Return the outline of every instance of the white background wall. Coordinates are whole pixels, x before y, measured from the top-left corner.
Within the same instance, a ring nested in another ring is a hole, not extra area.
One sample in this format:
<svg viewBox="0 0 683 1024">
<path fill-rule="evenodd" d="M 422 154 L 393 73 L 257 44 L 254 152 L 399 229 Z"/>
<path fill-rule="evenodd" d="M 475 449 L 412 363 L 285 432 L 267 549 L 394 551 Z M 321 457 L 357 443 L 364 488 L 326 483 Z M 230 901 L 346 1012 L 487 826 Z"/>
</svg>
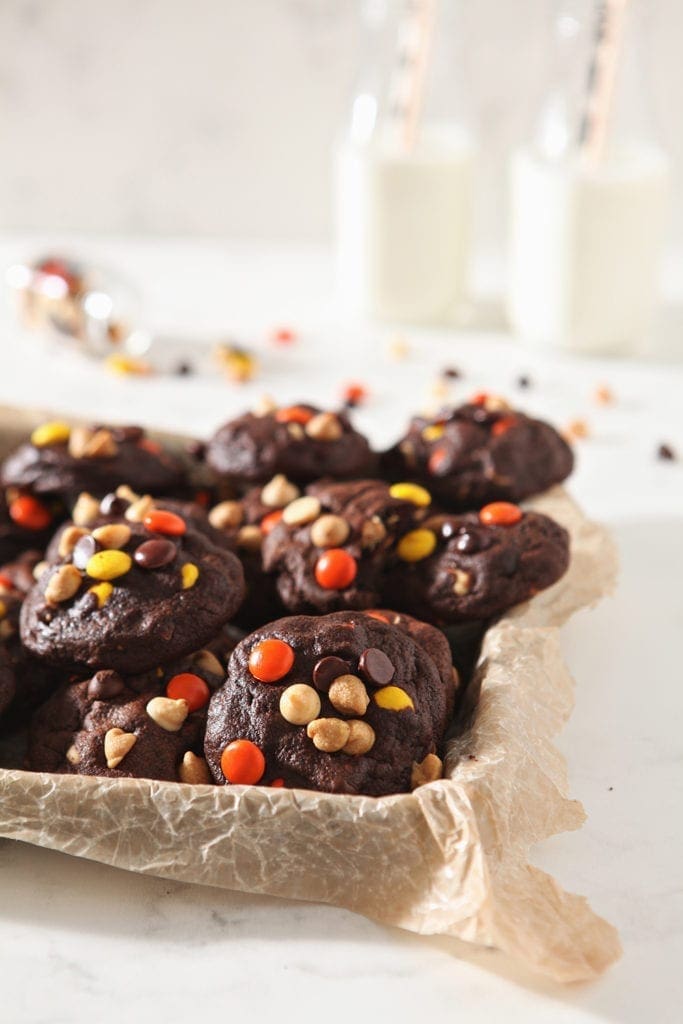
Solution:
<svg viewBox="0 0 683 1024">
<path fill-rule="evenodd" d="M 0 0 L 0 228 L 74 228 L 96 231 L 211 234 L 267 238 L 324 239 L 330 231 L 329 181 L 331 144 L 347 110 L 358 42 L 358 7 L 352 0 Z M 464 0 L 467 45 L 466 72 L 484 145 L 480 180 L 486 214 L 482 228 L 485 238 L 495 239 L 502 233 L 505 156 L 512 144 L 526 136 L 544 81 L 548 19 L 554 0 Z M 651 59 L 655 105 L 664 138 L 677 160 L 679 184 L 683 165 L 683 1 L 645 0 L 652 12 Z M 683 240 L 683 204 L 678 187 L 670 235 Z"/>
</svg>

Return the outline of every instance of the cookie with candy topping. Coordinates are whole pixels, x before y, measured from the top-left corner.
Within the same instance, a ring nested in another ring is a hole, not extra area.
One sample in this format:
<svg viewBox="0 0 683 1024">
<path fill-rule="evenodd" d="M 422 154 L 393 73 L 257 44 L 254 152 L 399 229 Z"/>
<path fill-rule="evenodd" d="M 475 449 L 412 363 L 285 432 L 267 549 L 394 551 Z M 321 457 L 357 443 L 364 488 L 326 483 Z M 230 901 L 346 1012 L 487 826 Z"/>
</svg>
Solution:
<svg viewBox="0 0 683 1024">
<path fill-rule="evenodd" d="M 326 412 L 306 403 L 293 406 L 277 408 L 259 413 L 249 412 L 229 421 L 219 428 L 209 442 L 206 455 L 209 465 L 221 480 L 240 486 L 266 482 L 281 473 L 297 484 L 307 483 L 325 476 L 344 480 L 373 474 L 376 464 L 376 458 L 364 436 L 354 429 L 345 412 Z"/>
<path fill-rule="evenodd" d="M 512 503 L 498 502 L 487 505 L 478 513 L 433 515 L 422 524 L 422 530 L 432 538 L 423 558 L 401 561 L 385 577 L 385 596 L 402 610 L 440 624 L 488 619 L 527 599 L 556 582 L 566 571 L 569 561 L 569 535 L 565 529 L 548 516 L 535 512 L 526 512 Z"/>
<path fill-rule="evenodd" d="M 48 696 L 61 680 L 59 673 L 30 654 L 21 643 L 19 633 L 20 611 L 26 595 L 35 583 L 34 572 L 42 557 L 40 552 L 32 551 L 24 553 L 14 561 L 0 566 L 0 645 L 4 652 L 7 667 L 12 677 L 12 695 L 0 708 L 0 720 L 3 730 L 14 730 L 23 725 L 30 712 Z M 4 701 L 0 697 L 0 706 Z M 5 695 L 9 692 L 5 687 Z"/>
<path fill-rule="evenodd" d="M 296 499 L 284 508 L 281 518 L 264 539 L 262 553 L 264 570 L 275 575 L 280 600 L 291 613 L 324 613 L 345 609 L 361 609 L 377 605 L 380 600 L 382 574 L 404 535 L 414 529 L 427 512 L 430 496 L 423 488 L 408 484 L 389 485 L 383 481 L 366 479 L 350 482 L 320 481 L 309 486 L 304 496 Z"/>
<path fill-rule="evenodd" d="M 454 678 L 443 679 L 431 655 L 404 630 L 361 612 L 341 612 L 319 617 L 295 616 L 278 620 L 252 633 L 237 646 L 229 662 L 227 683 L 210 699 L 204 753 L 216 783 L 244 783 L 307 788 L 334 793 L 380 795 L 409 791 L 414 786 L 440 777 L 442 768 L 439 754 L 453 702 Z"/>
<path fill-rule="evenodd" d="M 59 558 L 47 567 L 27 597 L 21 612 L 21 635 L 24 645 L 35 655 L 57 665 L 100 667 L 104 665 L 120 672 L 141 672 L 202 646 L 235 614 L 244 596 L 244 576 L 239 560 L 227 549 L 218 547 L 178 515 L 147 502 L 130 504 L 121 518 L 93 528 L 76 526 L 62 535 Z"/>
<path fill-rule="evenodd" d="M 480 395 L 467 404 L 443 412 L 435 418 L 414 417 L 403 440 L 383 456 L 384 470 L 390 479 L 407 478 L 419 481 L 432 492 L 436 500 L 452 511 L 469 510 L 497 500 L 516 502 L 562 481 L 572 472 L 574 454 L 553 426 L 512 409 L 501 399 Z"/>
<path fill-rule="evenodd" d="M 101 497 L 122 484 L 127 484 L 140 493 L 161 494 L 177 493 L 185 482 L 185 471 L 182 461 L 158 442 L 148 438 L 144 430 L 136 426 L 72 426 L 59 420 L 42 424 L 34 430 L 29 439 L 6 458 L 0 471 L 2 486 L 17 488 L 39 497 L 47 495 L 58 496 L 68 503 L 79 493 L 85 491 Z"/>
<path fill-rule="evenodd" d="M 124 676 L 111 669 L 100 670 L 88 678 L 62 686 L 34 715 L 29 736 L 28 767 L 33 770 L 58 773 L 210 783 L 212 779 L 203 757 L 203 733 L 210 694 L 223 683 L 225 676 L 224 661 L 209 650 L 203 650 L 146 673 Z M 225 655 L 230 646 L 223 634 L 214 644 Z"/>
</svg>

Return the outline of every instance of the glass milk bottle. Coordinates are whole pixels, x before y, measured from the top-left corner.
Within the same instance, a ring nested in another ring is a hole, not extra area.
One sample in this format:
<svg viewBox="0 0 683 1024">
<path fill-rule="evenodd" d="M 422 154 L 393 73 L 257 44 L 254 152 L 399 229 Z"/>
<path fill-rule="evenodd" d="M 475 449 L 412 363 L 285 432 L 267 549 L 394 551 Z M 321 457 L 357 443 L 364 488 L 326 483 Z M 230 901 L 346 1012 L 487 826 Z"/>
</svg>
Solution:
<svg viewBox="0 0 683 1024">
<path fill-rule="evenodd" d="M 472 207 L 473 143 L 459 107 L 457 0 L 368 0 L 363 4 L 365 53 L 347 133 L 337 150 L 335 182 L 338 290 L 345 308 L 385 320 L 444 324 L 455 320 L 466 296 Z"/>
<path fill-rule="evenodd" d="M 557 4 L 554 62 L 555 87 L 547 95 L 533 144 L 514 154 L 511 177 L 511 228 L 508 297 L 508 312 L 514 331 L 527 342 L 585 353 L 633 353 L 642 349 L 649 333 L 657 295 L 658 265 L 662 246 L 667 203 L 669 164 L 666 154 L 656 142 L 646 104 L 641 50 L 644 11 L 636 0 L 601 0 L 597 3 L 574 1 Z"/>
</svg>

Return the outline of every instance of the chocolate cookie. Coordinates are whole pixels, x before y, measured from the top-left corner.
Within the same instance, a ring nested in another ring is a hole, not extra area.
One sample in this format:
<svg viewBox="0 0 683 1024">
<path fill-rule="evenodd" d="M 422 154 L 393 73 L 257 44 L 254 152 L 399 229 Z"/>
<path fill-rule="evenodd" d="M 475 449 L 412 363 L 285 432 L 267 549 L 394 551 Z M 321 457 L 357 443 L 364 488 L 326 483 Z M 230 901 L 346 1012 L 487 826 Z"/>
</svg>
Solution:
<svg viewBox="0 0 683 1024">
<path fill-rule="evenodd" d="M 100 497 L 115 489 L 119 484 L 127 484 L 140 493 L 161 494 L 177 493 L 186 480 L 181 460 L 157 442 L 148 438 L 142 428 L 135 426 L 111 426 L 73 427 L 61 422 L 44 423 L 34 430 L 29 441 L 23 444 L 5 460 L 0 471 L 2 486 L 23 489 L 34 495 L 58 495 L 68 503 L 79 493 L 85 491 Z"/>
<path fill-rule="evenodd" d="M 405 791 L 441 776 L 441 762 L 438 756 L 453 699 L 453 679 L 443 680 L 431 656 L 407 632 L 363 613 L 343 612 L 320 617 L 296 616 L 275 621 L 247 637 L 234 651 L 228 667 L 228 681 L 212 696 L 207 719 L 205 755 L 214 778 L 218 783 L 257 783 L 308 788 L 335 793 L 379 795 Z"/>
<path fill-rule="evenodd" d="M 217 547 L 176 513 L 154 508 L 151 499 L 130 505 L 121 518 L 92 529 L 75 526 L 61 535 L 59 559 L 45 570 L 25 601 L 21 616 L 21 638 L 26 647 L 36 655 L 56 665 L 106 667 L 122 672 L 141 672 L 193 650 L 209 641 L 237 610 L 244 594 L 243 570 L 237 558 L 226 549 Z"/>
<path fill-rule="evenodd" d="M 405 437 L 383 457 L 384 470 L 390 479 L 407 477 L 423 483 L 442 504 L 454 511 L 473 509 L 497 500 L 517 501 L 542 491 L 566 478 L 573 468 L 573 455 L 568 445 L 552 426 L 511 409 L 501 400 L 482 395 L 477 400 L 451 410 L 446 410 L 434 419 L 414 418 Z"/>
<path fill-rule="evenodd" d="M 272 528 L 263 541 L 263 566 L 266 572 L 275 574 L 280 598 L 289 612 L 328 612 L 372 607 L 380 602 L 382 574 L 400 539 L 415 527 L 426 514 L 430 496 L 423 488 L 408 484 L 391 486 L 379 480 L 359 480 L 354 482 L 334 483 L 323 481 L 308 486 L 305 497 L 296 499 L 286 506 L 278 523 Z"/>
<path fill-rule="evenodd" d="M 204 724 L 211 691 L 223 683 L 224 671 L 220 662 L 205 650 L 195 655 L 148 673 L 124 677 L 112 670 L 99 670 L 90 678 L 62 686 L 34 715 L 29 736 L 28 766 L 31 770 L 71 774 L 159 779 L 169 781 L 212 782 L 202 754 Z"/>
<path fill-rule="evenodd" d="M 13 669 L 4 643 L 0 640 L 0 718 L 10 705 L 15 695 L 15 679 Z"/>
<path fill-rule="evenodd" d="M 434 515 L 423 523 L 423 532 L 431 537 L 425 558 L 396 566 L 385 577 L 385 591 L 399 608 L 433 622 L 445 624 L 488 619 L 525 600 L 557 581 L 566 571 L 569 561 L 569 536 L 566 530 L 548 516 L 534 512 L 523 512 L 518 506 L 508 503 L 491 503 L 478 513 Z"/>
<path fill-rule="evenodd" d="M 34 569 L 42 557 L 40 552 L 26 552 L 15 561 L 0 566 L 0 644 L 4 650 L 13 679 L 13 692 L 11 702 L 6 702 L 4 709 L 0 708 L 0 722 L 3 730 L 12 731 L 22 726 L 32 710 L 40 704 L 59 683 L 61 677 L 55 670 L 31 655 L 21 644 L 19 633 L 19 622 L 21 607 L 27 594 L 34 584 Z"/>
<path fill-rule="evenodd" d="M 377 460 L 369 446 L 367 439 L 353 428 L 346 413 L 324 412 L 311 405 L 301 405 L 279 408 L 260 414 L 249 412 L 225 424 L 214 434 L 207 447 L 207 462 L 221 479 L 242 486 L 266 482 L 279 473 L 297 483 L 306 483 L 325 476 L 341 479 L 372 475 Z"/>
</svg>

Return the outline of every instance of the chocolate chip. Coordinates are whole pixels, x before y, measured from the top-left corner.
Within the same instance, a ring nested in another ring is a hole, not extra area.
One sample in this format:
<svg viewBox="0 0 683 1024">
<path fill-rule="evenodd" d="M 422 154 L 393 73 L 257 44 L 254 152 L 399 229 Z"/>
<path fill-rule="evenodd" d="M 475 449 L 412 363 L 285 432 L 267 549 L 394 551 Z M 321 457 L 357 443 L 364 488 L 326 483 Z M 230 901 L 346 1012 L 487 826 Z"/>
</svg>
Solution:
<svg viewBox="0 0 683 1024">
<path fill-rule="evenodd" d="M 87 697 L 93 700 L 105 700 L 116 696 L 123 692 L 124 688 L 124 682 L 121 676 L 116 672 L 112 670 L 100 670 L 93 676 L 88 685 L 87 690 Z"/>
<path fill-rule="evenodd" d="M 359 670 L 361 674 L 369 684 L 379 687 L 389 684 L 395 673 L 395 668 L 388 656 L 381 650 L 377 648 L 367 648 L 361 655 L 359 663 Z"/>
<path fill-rule="evenodd" d="M 479 551 L 481 547 L 480 539 L 476 534 L 469 532 L 463 532 L 457 538 L 455 546 L 458 551 L 465 553 L 473 553 Z"/>
<path fill-rule="evenodd" d="M 90 558 L 101 548 L 92 535 L 85 535 L 78 540 L 72 552 L 72 561 L 74 566 L 81 570 L 85 570 Z"/>
<path fill-rule="evenodd" d="M 125 499 L 114 493 L 109 493 L 100 501 L 100 511 L 105 516 L 120 516 L 124 514 L 130 503 Z"/>
<path fill-rule="evenodd" d="M 657 452 L 657 456 L 660 460 L 669 461 L 676 461 L 677 457 L 676 453 L 670 445 L 666 443 L 663 443 L 659 445 Z"/>
<path fill-rule="evenodd" d="M 326 693 L 334 680 L 343 675 L 351 674 L 351 666 L 346 661 L 334 656 L 329 656 L 323 658 L 317 662 L 313 670 L 313 682 L 315 687 L 320 691 Z"/>
<path fill-rule="evenodd" d="M 175 559 L 177 554 L 177 549 L 175 544 L 169 540 L 163 539 L 151 539 L 142 543 L 135 551 L 133 557 L 136 563 L 142 568 L 151 570 L 160 568 L 167 565 Z"/>
</svg>

